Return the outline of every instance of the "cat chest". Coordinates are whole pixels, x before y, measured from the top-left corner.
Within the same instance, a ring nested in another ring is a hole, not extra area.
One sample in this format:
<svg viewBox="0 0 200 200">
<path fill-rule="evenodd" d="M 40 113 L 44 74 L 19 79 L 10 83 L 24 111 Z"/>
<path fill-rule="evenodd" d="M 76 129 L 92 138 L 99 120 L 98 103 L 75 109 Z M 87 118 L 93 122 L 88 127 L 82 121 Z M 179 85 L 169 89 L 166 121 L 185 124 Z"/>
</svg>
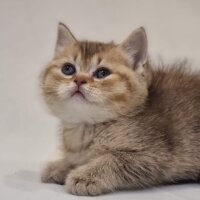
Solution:
<svg viewBox="0 0 200 200">
<path fill-rule="evenodd" d="M 80 151 L 87 148 L 91 142 L 92 140 L 91 133 L 90 135 L 91 130 L 84 126 L 80 126 L 75 128 L 69 129 L 64 129 L 63 134 L 63 141 L 64 147 L 66 151 L 70 151 L 75 152 Z"/>
</svg>

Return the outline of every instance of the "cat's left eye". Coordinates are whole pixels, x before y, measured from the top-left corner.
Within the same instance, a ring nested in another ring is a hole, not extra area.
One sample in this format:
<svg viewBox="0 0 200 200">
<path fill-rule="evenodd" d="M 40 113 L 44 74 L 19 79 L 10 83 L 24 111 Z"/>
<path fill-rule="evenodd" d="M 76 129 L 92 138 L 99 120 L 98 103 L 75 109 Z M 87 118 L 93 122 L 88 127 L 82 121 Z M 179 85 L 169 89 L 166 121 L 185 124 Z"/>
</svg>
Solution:
<svg viewBox="0 0 200 200">
<path fill-rule="evenodd" d="M 66 75 L 72 75 L 76 73 L 76 69 L 74 65 L 70 63 L 65 63 L 62 67 L 62 73 Z"/>
<path fill-rule="evenodd" d="M 110 75 L 111 73 L 111 72 L 108 68 L 102 67 L 100 68 L 98 68 L 93 74 L 94 77 L 100 79 L 104 78 Z"/>
</svg>

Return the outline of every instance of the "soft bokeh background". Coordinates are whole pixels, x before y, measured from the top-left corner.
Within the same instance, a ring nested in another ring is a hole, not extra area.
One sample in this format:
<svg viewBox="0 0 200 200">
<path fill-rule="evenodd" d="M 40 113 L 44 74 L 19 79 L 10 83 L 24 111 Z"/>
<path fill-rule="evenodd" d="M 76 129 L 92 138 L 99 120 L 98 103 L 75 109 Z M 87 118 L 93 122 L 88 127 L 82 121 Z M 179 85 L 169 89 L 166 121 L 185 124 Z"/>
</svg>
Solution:
<svg viewBox="0 0 200 200">
<path fill-rule="evenodd" d="M 193 61 L 195 69 L 200 69 L 200 1 L 196 0 L 0 0 L 0 165 L 1 169 L 0 173 L 1 177 L 0 188 L 0 199 L 11 199 L 16 196 L 20 199 L 31 199 L 50 198 L 55 199 L 54 195 L 56 190 L 57 199 L 72 198 L 76 198 L 66 194 L 55 186 L 48 186 L 38 185 L 39 170 L 42 163 L 55 154 L 58 143 L 57 128 L 58 121 L 49 115 L 48 115 L 40 97 L 39 82 L 39 76 L 40 72 L 48 61 L 52 58 L 56 36 L 57 23 L 61 21 L 67 24 L 77 38 L 105 41 L 113 40 L 117 42 L 121 41 L 134 29 L 140 26 L 144 26 L 147 32 L 149 41 L 149 54 L 156 60 L 160 55 L 165 60 L 170 62 L 175 58 L 188 57 Z M 170 188 L 144 192 L 121 193 L 117 195 L 109 195 L 108 198 L 130 198 L 135 197 L 137 199 L 160 199 L 160 194 L 166 199 L 200 199 L 200 191 L 196 185 L 188 185 L 183 188 L 178 186 Z M 42 192 L 39 188 L 43 188 Z M 32 192 L 36 193 L 32 196 Z"/>
</svg>

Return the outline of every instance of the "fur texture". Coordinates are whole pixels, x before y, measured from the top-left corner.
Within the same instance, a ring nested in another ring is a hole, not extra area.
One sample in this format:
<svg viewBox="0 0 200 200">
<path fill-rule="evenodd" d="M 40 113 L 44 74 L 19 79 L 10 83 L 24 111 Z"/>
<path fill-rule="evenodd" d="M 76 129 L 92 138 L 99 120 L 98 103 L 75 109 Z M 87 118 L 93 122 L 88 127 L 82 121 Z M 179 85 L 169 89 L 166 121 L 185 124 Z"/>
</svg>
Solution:
<svg viewBox="0 0 200 200">
<path fill-rule="evenodd" d="M 62 136 L 63 158 L 48 165 L 42 173 L 42 181 L 61 184 L 65 184 L 68 192 L 78 195 L 96 195 L 121 189 L 134 189 L 148 187 L 166 183 L 188 180 L 198 180 L 200 169 L 200 73 L 193 74 L 184 69 L 185 63 L 176 64 L 170 68 L 153 66 L 148 62 L 146 34 L 143 28 L 138 29 L 131 34 L 123 43 L 118 45 L 111 43 L 106 44 L 97 42 L 77 41 L 70 31 L 63 24 L 59 24 L 58 35 L 55 57 L 50 63 L 43 74 L 42 85 L 44 98 L 51 112 L 60 119 L 62 126 Z M 101 66 L 108 68 L 112 73 L 103 79 L 96 79 L 93 74 Z M 72 63 L 76 68 L 76 73 L 71 76 L 64 75 L 61 69 L 65 63 Z M 82 95 L 73 96 L 71 92 L 77 89 L 77 84 L 73 81 L 78 79 L 83 82 L 79 89 Z"/>
</svg>

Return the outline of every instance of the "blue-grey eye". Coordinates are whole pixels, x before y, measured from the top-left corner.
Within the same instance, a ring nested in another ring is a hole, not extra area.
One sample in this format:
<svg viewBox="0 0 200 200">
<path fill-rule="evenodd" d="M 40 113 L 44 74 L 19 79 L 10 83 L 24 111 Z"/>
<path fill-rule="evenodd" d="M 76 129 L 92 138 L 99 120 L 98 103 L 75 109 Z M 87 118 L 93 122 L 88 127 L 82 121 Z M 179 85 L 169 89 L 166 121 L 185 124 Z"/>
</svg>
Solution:
<svg viewBox="0 0 200 200">
<path fill-rule="evenodd" d="M 62 73 L 66 75 L 72 75 L 76 73 L 76 69 L 74 65 L 70 63 L 65 63 L 62 67 Z"/>
<path fill-rule="evenodd" d="M 99 79 L 101 79 L 106 77 L 110 75 L 111 73 L 111 72 L 108 68 L 102 67 L 100 68 L 99 68 L 94 72 L 93 76 Z"/>
</svg>

